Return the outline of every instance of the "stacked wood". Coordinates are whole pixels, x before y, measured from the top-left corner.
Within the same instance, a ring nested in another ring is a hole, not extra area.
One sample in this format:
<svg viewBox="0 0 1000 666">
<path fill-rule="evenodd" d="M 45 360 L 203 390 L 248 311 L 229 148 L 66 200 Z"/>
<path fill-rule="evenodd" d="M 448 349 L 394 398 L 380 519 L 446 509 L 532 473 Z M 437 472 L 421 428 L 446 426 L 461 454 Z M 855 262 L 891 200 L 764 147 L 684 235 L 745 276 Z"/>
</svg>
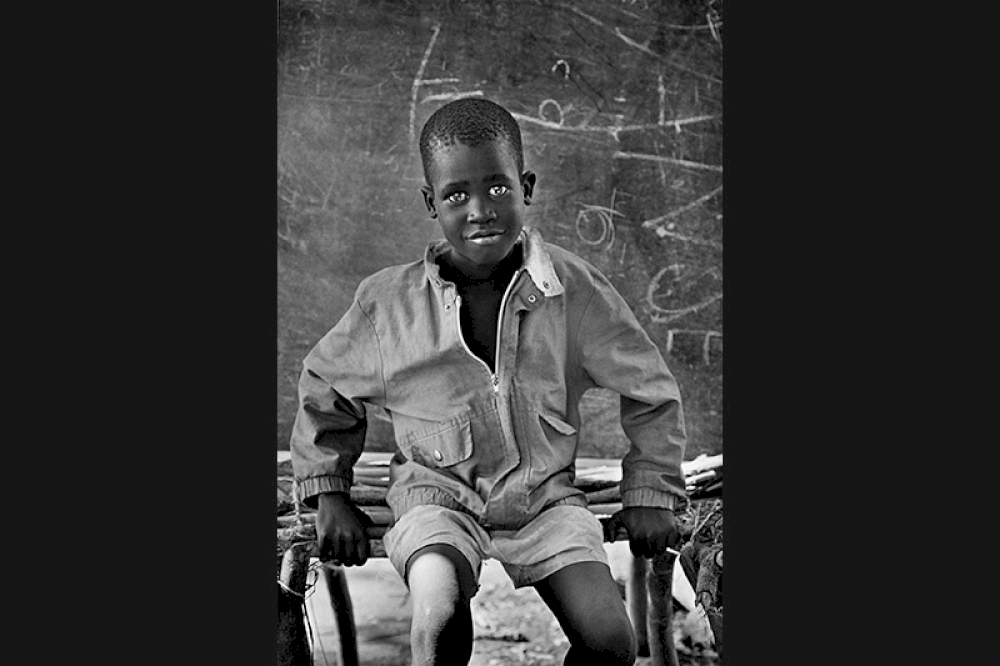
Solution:
<svg viewBox="0 0 1000 666">
<path fill-rule="evenodd" d="M 354 468 L 354 483 L 351 488 L 351 499 L 371 518 L 373 526 L 369 531 L 371 557 L 384 557 L 383 535 L 392 522 L 392 514 L 385 501 L 389 478 L 389 454 L 374 454 L 363 457 Z M 583 492 L 590 509 L 604 524 L 622 508 L 620 489 L 621 467 L 616 460 L 581 459 L 578 463 L 574 485 Z M 290 461 L 286 451 L 283 460 L 278 458 L 279 498 L 277 510 L 277 554 L 279 559 L 291 545 L 315 541 L 315 511 L 301 506 L 296 511 Z M 722 454 L 715 456 L 703 455 L 682 464 L 689 495 L 689 502 L 678 507 L 678 528 L 683 541 L 690 539 L 694 531 L 698 530 L 696 512 L 692 513 L 692 507 L 721 492 Z M 618 534 L 606 536 L 612 541 L 626 540 L 629 536 L 622 529 Z M 282 498 L 282 489 L 287 488 L 286 495 Z M 712 531 L 701 533 L 704 538 Z"/>
<path fill-rule="evenodd" d="M 620 509 L 621 498 L 620 494 L 621 468 L 617 461 L 588 460 L 579 462 L 574 481 L 574 486 L 584 492 L 588 503 L 596 513 L 602 514 Z M 351 500 L 360 507 L 384 507 L 389 481 L 389 458 L 381 456 L 373 460 L 362 459 L 354 468 L 354 482 L 351 488 Z M 721 496 L 723 458 L 722 454 L 710 456 L 704 454 L 682 464 L 688 494 L 691 499 Z M 282 460 L 278 465 L 278 516 L 294 513 L 294 494 L 290 461 Z M 376 524 L 381 524 L 382 516 L 376 517 Z"/>
<path fill-rule="evenodd" d="M 723 462 L 723 454 L 711 456 L 703 454 L 693 460 L 682 464 L 685 475 L 686 489 L 690 498 L 704 498 L 721 496 L 722 492 Z"/>
<path fill-rule="evenodd" d="M 354 483 L 351 488 L 351 498 L 372 520 L 370 551 L 374 557 L 385 556 L 381 538 L 392 522 L 392 514 L 385 501 L 389 479 L 389 454 L 370 454 L 362 457 L 354 469 Z M 611 516 L 622 508 L 620 486 L 622 470 L 617 460 L 582 459 L 578 461 L 574 486 L 583 492 L 591 511 L 605 524 Z M 712 456 L 703 455 L 682 464 L 690 501 L 678 507 L 678 528 L 683 540 L 688 540 L 696 530 L 702 530 L 708 520 L 697 526 L 697 512 L 692 512 L 692 507 L 721 493 L 722 454 Z M 290 461 L 285 451 L 283 459 L 278 458 L 279 494 L 277 524 L 278 557 L 291 545 L 315 540 L 315 511 L 301 506 L 296 511 Z M 607 536 L 615 541 L 627 539 L 627 534 L 620 530 L 619 534 Z M 702 539 L 713 534 L 714 530 L 701 533 Z M 715 511 L 721 515 L 721 498 Z M 287 488 L 286 497 L 281 497 L 282 487 Z"/>
</svg>

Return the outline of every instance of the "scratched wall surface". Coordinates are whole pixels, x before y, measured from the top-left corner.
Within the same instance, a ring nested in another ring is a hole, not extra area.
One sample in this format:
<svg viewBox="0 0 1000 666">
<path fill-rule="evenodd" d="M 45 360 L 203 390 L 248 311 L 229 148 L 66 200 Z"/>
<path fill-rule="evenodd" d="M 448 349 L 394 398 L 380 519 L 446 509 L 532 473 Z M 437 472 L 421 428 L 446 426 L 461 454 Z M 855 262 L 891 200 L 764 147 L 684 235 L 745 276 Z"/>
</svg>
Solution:
<svg viewBox="0 0 1000 666">
<path fill-rule="evenodd" d="M 679 379 L 688 420 L 689 456 L 722 451 L 722 280 L 722 0 L 587 0 L 579 2 L 439 0 L 427 1 L 281 0 L 278 4 L 278 208 L 277 231 L 278 327 L 277 448 L 286 450 L 296 405 L 296 385 L 301 359 L 346 310 L 359 280 L 380 268 L 419 259 L 427 242 L 441 236 L 437 224 L 427 216 L 417 189 L 424 182 L 414 140 L 428 116 L 448 100 L 463 96 L 484 96 L 503 104 L 520 121 L 527 165 L 539 178 L 527 221 L 551 241 L 573 251 L 599 267 L 623 294 Z M 595 390 L 585 398 L 582 454 L 619 456 L 625 449 L 614 395 Z M 391 429 L 377 412 L 368 436 L 371 450 L 391 450 Z"/>
</svg>

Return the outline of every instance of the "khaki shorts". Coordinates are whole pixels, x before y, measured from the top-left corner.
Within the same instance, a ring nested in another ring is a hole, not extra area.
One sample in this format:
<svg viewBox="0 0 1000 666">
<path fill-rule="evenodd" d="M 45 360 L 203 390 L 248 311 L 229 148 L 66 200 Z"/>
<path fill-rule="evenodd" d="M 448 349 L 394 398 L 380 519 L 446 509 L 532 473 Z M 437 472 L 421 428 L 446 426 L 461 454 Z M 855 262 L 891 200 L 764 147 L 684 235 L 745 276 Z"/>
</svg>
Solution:
<svg viewBox="0 0 1000 666">
<path fill-rule="evenodd" d="M 570 505 L 555 506 L 544 511 L 519 530 L 485 530 L 469 514 L 435 505 L 422 505 L 406 511 L 383 538 L 387 554 L 394 568 L 405 581 L 408 561 L 413 554 L 426 546 L 441 544 L 453 546 L 469 560 L 478 582 L 483 560 L 493 558 L 500 562 L 516 588 L 532 585 L 569 565 L 581 562 L 601 562 L 608 566 L 608 557 L 603 545 L 603 530 L 600 521 L 586 508 Z"/>
</svg>

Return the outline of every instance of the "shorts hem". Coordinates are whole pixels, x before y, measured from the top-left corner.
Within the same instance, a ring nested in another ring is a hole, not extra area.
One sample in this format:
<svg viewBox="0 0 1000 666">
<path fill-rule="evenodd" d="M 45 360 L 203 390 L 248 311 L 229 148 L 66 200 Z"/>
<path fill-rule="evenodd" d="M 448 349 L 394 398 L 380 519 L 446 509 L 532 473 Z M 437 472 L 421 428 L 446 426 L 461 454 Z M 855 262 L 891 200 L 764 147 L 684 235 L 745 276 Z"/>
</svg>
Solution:
<svg viewBox="0 0 1000 666">
<path fill-rule="evenodd" d="M 470 584 L 471 590 L 462 590 L 462 594 L 470 600 L 477 595 L 480 588 L 479 578 L 481 574 L 482 561 L 480 559 L 480 564 L 478 568 L 469 556 L 468 552 L 459 544 L 453 541 L 443 540 L 429 542 L 423 543 L 414 549 L 406 556 L 402 572 L 397 567 L 397 572 L 401 577 L 405 586 L 409 589 L 409 583 L 408 576 L 413 557 L 428 547 L 439 546 L 448 546 L 454 548 L 466 561 L 472 571 L 473 578 Z M 459 582 L 461 588 L 461 579 Z"/>
<path fill-rule="evenodd" d="M 570 565 L 587 562 L 595 562 L 603 564 L 610 569 L 610 565 L 606 557 L 600 557 L 591 552 L 566 555 L 557 562 L 526 567 L 531 572 L 511 571 L 515 565 L 503 565 L 516 590 L 517 589 L 534 585 Z"/>
</svg>

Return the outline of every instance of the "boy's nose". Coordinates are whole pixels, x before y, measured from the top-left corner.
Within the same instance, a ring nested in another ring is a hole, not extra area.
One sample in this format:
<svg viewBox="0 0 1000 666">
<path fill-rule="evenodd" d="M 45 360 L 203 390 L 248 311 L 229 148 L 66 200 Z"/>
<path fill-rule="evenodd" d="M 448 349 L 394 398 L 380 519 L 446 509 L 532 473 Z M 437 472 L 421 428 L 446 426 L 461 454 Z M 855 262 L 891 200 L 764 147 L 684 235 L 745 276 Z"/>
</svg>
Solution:
<svg viewBox="0 0 1000 666">
<path fill-rule="evenodd" d="M 488 221 L 496 218 L 496 214 L 487 203 L 474 200 L 471 203 L 468 213 L 468 222 L 477 222 Z"/>
</svg>

